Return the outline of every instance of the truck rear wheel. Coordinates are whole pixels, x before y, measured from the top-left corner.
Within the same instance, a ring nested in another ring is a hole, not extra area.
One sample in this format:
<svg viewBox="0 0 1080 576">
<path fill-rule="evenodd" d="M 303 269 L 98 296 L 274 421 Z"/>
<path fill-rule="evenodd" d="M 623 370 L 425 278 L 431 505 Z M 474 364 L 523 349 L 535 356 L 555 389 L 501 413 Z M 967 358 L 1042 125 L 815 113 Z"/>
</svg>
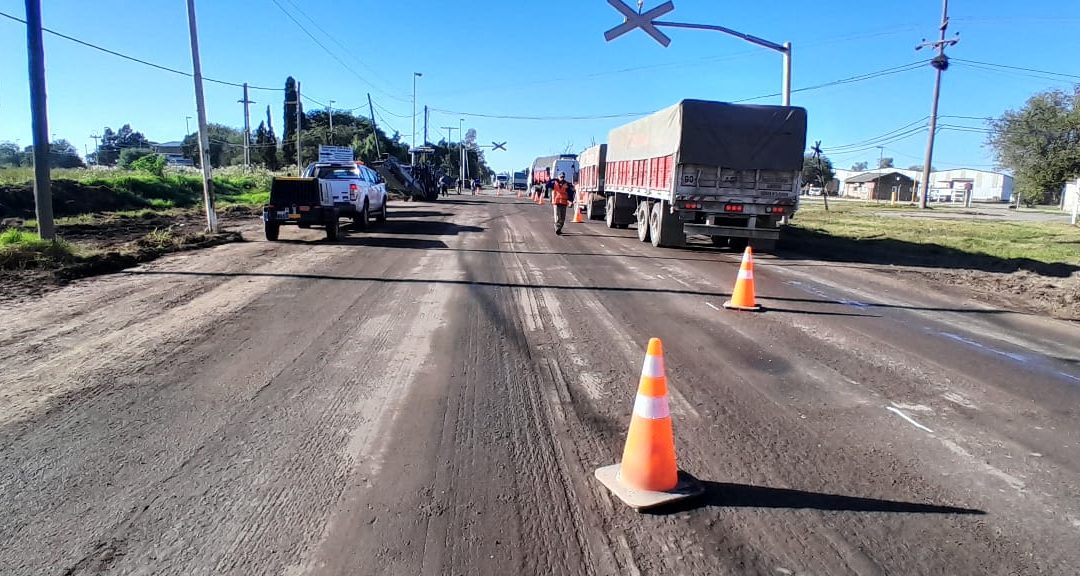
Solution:
<svg viewBox="0 0 1080 576">
<path fill-rule="evenodd" d="M 665 201 L 658 201 L 653 203 L 650 212 L 649 223 L 651 242 L 654 247 L 673 247 L 682 246 L 685 242 L 685 235 L 682 222 L 677 215 L 671 212 L 670 204 Z"/>
<path fill-rule="evenodd" d="M 280 224 L 269 222 L 265 222 L 264 225 L 264 229 L 265 237 L 267 241 L 277 241 L 279 237 L 280 229 Z"/>
<path fill-rule="evenodd" d="M 327 223 L 326 228 L 326 239 L 329 241 L 335 241 L 339 239 L 340 233 L 340 222 L 338 218 L 334 218 L 333 220 Z"/>
<path fill-rule="evenodd" d="M 589 220 L 599 220 L 605 218 L 606 214 L 602 214 L 605 203 L 600 200 L 593 199 L 589 200 L 586 205 L 586 218 Z"/>
<path fill-rule="evenodd" d="M 614 195 L 607 197 L 605 213 L 605 222 L 608 228 L 613 229 L 618 227 L 615 220 Z"/>
<path fill-rule="evenodd" d="M 636 212 L 636 219 L 637 235 L 640 241 L 645 242 L 650 240 L 649 220 L 651 211 L 650 206 L 648 201 L 643 200 L 638 203 L 638 208 Z"/>
</svg>

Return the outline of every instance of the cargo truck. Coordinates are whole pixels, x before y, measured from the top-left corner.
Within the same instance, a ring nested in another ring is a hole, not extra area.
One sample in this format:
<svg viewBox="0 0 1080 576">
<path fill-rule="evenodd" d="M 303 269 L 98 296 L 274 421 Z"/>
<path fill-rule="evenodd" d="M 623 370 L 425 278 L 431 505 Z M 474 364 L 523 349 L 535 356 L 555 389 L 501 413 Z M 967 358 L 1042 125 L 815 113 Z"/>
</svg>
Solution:
<svg viewBox="0 0 1080 576">
<path fill-rule="evenodd" d="M 577 192 L 576 201 L 578 209 L 584 211 L 589 220 L 598 220 L 604 218 L 604 212 L 607 200 L 605 194 L 605 169 L 607 144 L 599 144 L 588 148 L 578 155 L 578 177 L 574 184 Z"/>
<path fill-rule="evenodd" d="M 534 193 L 543 193 L 545 184 L 549 181 L 557 178 L 560 173 L 565 173 L 567 180 L 572 182 L 577 177 L 578 169 L 577 154 L 562 154 L 553 156 L 540 157 L 533 161 L 529 176 L 529 183 Z"/>
<path fill-rule="evenodd" d="M 797 107 L 741 105 L 699 100 L 683 100 L 675 105 L 610 131 L 603 171 L 606 223 L 611 228 L 624 228 L 636 223 L 639 240 L 658 246 L 681 246 L 688 234 L 711 237 L 713 244 L 741 249 L 749 243 L 765 251 L 773 248 L 780 237 L 781 224 L 796 211 L 806 136 L 806 111 Z"/>
<path fill-rule="evenodd" d="M 514 171 L 512 179 L 512 190 L 527 190 L 528 176 L 528 171 Z"/>
</svg>

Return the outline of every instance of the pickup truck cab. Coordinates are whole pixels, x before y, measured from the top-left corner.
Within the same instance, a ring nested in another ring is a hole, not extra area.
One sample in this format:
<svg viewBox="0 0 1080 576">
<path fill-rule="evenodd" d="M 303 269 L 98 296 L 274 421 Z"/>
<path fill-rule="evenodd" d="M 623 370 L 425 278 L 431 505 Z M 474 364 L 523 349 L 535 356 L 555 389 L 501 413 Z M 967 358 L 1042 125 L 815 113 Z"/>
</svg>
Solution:
<svg viewBox="0 0 1080 576">
<path fill-rule="evenodd" d="M 387 189 L 384 181 L 378 173 L 363 165 L 354 163 L 312 163 L 304 170 L 304 177 L 317 179 L 321 190 L 330 197 L 341 216 L 351 218 L 360 228 L 367 228 L 373 215 L 380 222 L 385 221 L 387 214 Z"/>
</svg>

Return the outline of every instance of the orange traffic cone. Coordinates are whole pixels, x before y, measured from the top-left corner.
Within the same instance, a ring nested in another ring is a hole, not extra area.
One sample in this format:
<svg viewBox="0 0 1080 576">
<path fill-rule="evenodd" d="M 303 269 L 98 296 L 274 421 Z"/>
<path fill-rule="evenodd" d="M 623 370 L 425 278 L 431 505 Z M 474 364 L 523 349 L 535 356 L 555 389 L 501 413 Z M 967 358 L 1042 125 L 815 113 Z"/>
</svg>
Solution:
<svg viewBox="0 0 1080 576">
<path fill-rule="evenodd" d="M 538 203 L 540 206 L 544 206 L 544 197 L 541 193 L 541 195 L 538 195 Z"/>
<path fill-rule="evenodd" d="M 725 308 L 748 311 L 761 311 L 761 306 L 756 303 L 755 294 L 753 268 L 753 258 L 751 246 L 746 246 L 736 282 L 731 299 L 723 304 Z"/>
<path fill-rule="evenodd" d="M 652 338 L 649 342 L 621 463 L 597 469 L 594 476 L 622 501 L 637 510 L 650 508 L 700 494 L 703 490 L 702 486 L 692 478 L 680 476 L 677 469 L 672 425 L 668 403 L 667 384 L 661 339 Z"/>
<path fill-rule="evenodd" d="M 582 214 L 579 206 L 573 205 L 572 207 L 574 211 L 574 217 L 572 221 L 574 223 L 583 223 L 585 222 L 582 216 Z"/>
</svg>

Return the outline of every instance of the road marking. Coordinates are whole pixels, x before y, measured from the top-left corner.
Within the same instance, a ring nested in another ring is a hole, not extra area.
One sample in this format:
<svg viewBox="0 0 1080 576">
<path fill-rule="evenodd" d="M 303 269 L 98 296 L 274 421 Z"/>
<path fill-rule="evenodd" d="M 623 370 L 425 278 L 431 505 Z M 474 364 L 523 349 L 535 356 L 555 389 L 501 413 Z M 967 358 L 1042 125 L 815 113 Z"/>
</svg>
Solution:
<svg viewBox="0 0 1080 576">
<path fill-rule="evenodd" d="M 1021 354 L 1013 353 L 999 350 L 983 344 L 974 340 L 952 333 L 946 332 L 939 332 L 939 334 L 948 338 L 968 345 L 980 349 L 1003 356 L 1020 363 L 1027 363 L 1029 358 Z"/>
<path fill-rule="evenodd" d="M 933 433 L 933 431 L 925 426 L 921 425 L 898 408 L 891 406 L 886 406 L 886 409 L 895 413 L 916 427 L 921 429 L 929 433 Z"/>
<path fill-rule="evenodd" d="M 708 302 L 704 303 L 711 308 L 712 308 L 717 311 L 720 311 L 720 309 L 714 305 Z"/>
</svg>

